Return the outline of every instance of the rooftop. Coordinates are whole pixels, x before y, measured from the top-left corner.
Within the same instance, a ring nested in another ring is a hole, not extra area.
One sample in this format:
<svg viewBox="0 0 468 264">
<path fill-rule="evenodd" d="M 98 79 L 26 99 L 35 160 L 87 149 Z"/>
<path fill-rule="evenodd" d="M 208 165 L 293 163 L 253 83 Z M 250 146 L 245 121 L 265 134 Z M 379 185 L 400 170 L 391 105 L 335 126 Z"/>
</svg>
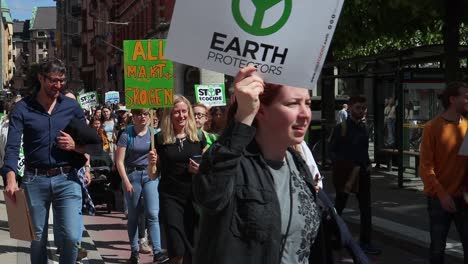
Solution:
<svg viewBox="0 0 468 264">
<path fill-rule="evenodd" d="M 33 21 L 30 30 L 52 29 L 56 29 L 56 22 L 57 24 L 56 15 L 56 9 L 55 5 L 50 7 L 37 7 L 35 14 L 35 15 L 32 20 Z"/>
</svg>

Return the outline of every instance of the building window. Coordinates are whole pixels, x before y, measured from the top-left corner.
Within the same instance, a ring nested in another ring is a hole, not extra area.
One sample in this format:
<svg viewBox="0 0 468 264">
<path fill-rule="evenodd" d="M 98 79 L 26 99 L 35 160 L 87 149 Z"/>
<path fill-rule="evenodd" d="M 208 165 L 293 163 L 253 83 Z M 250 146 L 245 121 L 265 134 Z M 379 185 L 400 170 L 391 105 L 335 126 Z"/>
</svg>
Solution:
<svg viewBox="0 0 468 264">
<path fill-rule="evenodd" d="M 44 58 L 44 54 L 38 54 L 39 61 L 40 61 Z"/>
<path fill-rule="evenodd" d="M 38 49 L 44 49 L 44 43 L 42 42 L 38 42 Z"/>
<path fill-rule="evenodd" d="M 37 35 L 38 33 L 38 37 L 45 37 L 45 32 L 43 31 L 38 31 Z"/>
</svg>

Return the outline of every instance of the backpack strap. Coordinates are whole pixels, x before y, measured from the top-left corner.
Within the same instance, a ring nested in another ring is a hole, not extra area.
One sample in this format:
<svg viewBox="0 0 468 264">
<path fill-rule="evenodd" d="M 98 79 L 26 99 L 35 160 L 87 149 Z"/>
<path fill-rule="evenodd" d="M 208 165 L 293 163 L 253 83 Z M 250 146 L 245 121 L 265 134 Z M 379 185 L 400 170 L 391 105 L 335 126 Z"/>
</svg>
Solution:
<svg viewBox="0 0 468 264">
<path fill-rule="evenodd" d="M 128 125 L 125 129 L 125 130 L 127 133 L 127 146 L 126 148 L 128 149 L 133 146 L 134 142 L 135 135 L 134 134 L 133 125 Z"/>
</svg>

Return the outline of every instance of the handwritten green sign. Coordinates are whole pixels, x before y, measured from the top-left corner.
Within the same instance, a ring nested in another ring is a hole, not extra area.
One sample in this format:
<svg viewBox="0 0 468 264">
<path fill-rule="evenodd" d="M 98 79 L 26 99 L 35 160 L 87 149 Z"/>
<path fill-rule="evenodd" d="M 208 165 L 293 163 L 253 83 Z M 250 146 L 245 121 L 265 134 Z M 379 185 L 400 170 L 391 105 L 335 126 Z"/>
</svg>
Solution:
<svg viewBox="0 0 468 264">
<path fill-rule="evenodd" d="M 134 109 L 164 107 L 172 107 L 174 94 L 173 89 L 174 85 L 173 72 L 173 62 L 165 59 L 164 54 L 164 49 L 166 44 L 166 40 L 153 39 L 149 40 L 124 40 L 124 63 L 125 85 L 125 97 L 126 107 L 130 109 Z"/>
</svg>

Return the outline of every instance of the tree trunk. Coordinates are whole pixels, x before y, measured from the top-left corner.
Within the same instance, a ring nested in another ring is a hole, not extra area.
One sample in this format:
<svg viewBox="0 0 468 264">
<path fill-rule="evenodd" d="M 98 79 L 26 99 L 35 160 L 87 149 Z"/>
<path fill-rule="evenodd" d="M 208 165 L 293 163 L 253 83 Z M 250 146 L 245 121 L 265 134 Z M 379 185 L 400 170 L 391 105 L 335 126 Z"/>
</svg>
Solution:
<svg viewBox="0 0 468 264">
<path fill-rule="evenodd" d="M 464 0 L 450 0 L 445 2 L 445 12 L 443 33 L 445 54 L 445 59 L 446 81 L 449 82 L 454 81 L 458 79 L 460 75 L 460 64 L 459 60 L 458 49 L 460 38 L 460 33 L 461 18 L 464 4 L 463 3 Z"/>
</svg>

